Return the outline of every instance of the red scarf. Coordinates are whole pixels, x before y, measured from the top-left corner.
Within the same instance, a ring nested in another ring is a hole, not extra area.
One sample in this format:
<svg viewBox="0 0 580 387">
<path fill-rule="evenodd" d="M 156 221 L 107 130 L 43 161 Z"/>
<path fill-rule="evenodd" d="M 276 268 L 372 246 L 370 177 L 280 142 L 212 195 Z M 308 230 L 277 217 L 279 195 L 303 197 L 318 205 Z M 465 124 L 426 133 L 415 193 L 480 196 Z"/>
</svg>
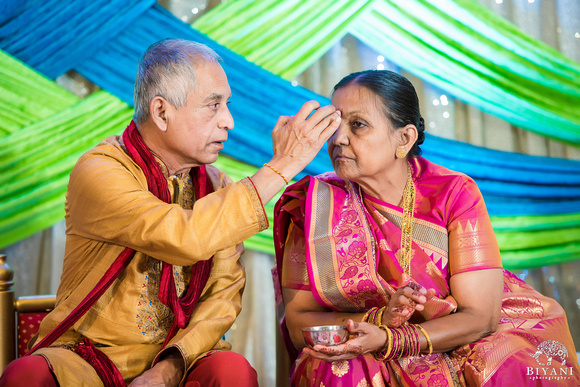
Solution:
<svg viewBox="0 0 580 387">
<path fill-rule="evenodd" d="M 179 328 L 185 328 L 205 286 L 209 277 L 212 265 L 212 258 L 206 261 L 200 261 L 193 265 L 190 282 L 185 295 L 181 299 L 177 296 L 173 273 L 172 265 L 163 262 L 159 294 L 160 301 L 171 309 L 174 314 L 174 320 L 167 334 L 163 347 L 167 344 L 176 333 Z M 105 292 L 114 281 L 127 266 L 135 254 L 135 250 L 126 248 L 114 262 L 94 288 L 85 298 L 61 323 L 30 350 L 26 355 L 31 354 L 41 348 L 48 347 L 84 315 Z M 123 141 L 129 155 L 139 165 L 146 177 L 149 191 L 161 200 L 167 203 L 171 203 L 171 198 L 166 179 L 160 167 L 139 133 L 133 120 L 123 133 Z M 112 387 L 125 386 L 123 378 L 117 368 L 107 356 L 92 344 L 88 338 L 84 338 L 73 350 L 92 365 L 106 387 Z M 194 185 L 196 199 L 200 199 L 213 191 L 213 187 L 207 175 L 205 166 L 192 168 L 190 172 Z"/>
</svg>

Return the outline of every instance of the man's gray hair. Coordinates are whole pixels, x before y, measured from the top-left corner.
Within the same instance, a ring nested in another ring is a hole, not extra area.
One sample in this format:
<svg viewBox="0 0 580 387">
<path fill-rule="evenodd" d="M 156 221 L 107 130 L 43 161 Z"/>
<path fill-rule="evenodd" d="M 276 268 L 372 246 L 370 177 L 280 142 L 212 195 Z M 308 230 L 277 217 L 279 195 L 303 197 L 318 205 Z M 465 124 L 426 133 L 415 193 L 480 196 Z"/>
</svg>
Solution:
<svg viewBox="0 0 580 387">
<path fill-rule="evenodd" d="M 186 105 L 189 93 L 196 85 L 196 68 L 202 63 L 217 63 L 222 60 L 219 55 L 206 45 L 181 39 L 165 39 L 150 46 L 141 59 L 138 66 L 134 90 L 134 100 L 135 110 L 134 119 L 136 123 L 144 123 L 150 115 L 150 101 L 158 95 L 168 101 L 172 106 L 179 108 Z"/>
</svg>

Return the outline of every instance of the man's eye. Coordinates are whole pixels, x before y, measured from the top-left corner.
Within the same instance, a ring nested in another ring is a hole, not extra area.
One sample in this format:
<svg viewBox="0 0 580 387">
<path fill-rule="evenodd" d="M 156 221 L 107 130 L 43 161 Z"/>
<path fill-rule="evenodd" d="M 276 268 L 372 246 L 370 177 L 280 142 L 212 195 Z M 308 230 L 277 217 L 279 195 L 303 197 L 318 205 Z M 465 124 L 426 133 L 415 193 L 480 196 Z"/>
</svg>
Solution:
<svg viewBox="0 0 580 387">
<path fill-rule="evenodd" d="M 210 107 L 213 109 L 217 109 L 219 107 L 219 103 L 213 103 L 215 104 L 210 104 Z"/>
<path fill-rule="evenodd" d="M 364 126 L 364 125 L 365 124 L 360 121 L 353 121 L 351 125 L 354 128 L 360 128 Z"/>
</svg>

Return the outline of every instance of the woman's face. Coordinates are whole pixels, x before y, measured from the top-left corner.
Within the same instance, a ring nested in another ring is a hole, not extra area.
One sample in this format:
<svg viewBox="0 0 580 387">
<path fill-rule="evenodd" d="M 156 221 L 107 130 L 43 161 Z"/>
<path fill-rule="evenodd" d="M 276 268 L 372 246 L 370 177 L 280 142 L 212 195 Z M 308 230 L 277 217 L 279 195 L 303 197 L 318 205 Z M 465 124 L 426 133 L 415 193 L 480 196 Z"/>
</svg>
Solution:
<svg viewBox="0 0 580 387">
<path fill-rule="evenodd" d="M 379 97 L 369 90 L 356 84 L 352 83 L 347 86 L 339 89 L 333 94 L 332 105 L 342 112 L 342 120 L 338 129 L 328 141 L 328 150 L 335 171 L 340 178 L 351 180 L 361 184 L 366 182 L 379 181 L 395 164 L 395 156 L 397 145 L 395 131 L 384 113 L 384 107 Z"/>
</svg>

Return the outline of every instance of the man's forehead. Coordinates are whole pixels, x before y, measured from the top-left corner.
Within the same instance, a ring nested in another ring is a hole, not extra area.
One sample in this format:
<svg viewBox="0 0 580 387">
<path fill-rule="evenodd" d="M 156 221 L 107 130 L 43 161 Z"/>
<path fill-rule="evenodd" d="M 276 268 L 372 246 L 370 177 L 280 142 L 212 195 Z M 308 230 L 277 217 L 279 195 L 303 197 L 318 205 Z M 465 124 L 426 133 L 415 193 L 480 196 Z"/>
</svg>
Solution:
<svg viewBox="0 0 580 387">
<path fill-rule="evenodd" d="M 196 89 L 200 96 L 204 101 L 228 99 L 231 95 L 231 90 L 225 72 L 219 63 L 206 63 L 197 69 L 197 76 L 198 76 Z"/>
</svg>

